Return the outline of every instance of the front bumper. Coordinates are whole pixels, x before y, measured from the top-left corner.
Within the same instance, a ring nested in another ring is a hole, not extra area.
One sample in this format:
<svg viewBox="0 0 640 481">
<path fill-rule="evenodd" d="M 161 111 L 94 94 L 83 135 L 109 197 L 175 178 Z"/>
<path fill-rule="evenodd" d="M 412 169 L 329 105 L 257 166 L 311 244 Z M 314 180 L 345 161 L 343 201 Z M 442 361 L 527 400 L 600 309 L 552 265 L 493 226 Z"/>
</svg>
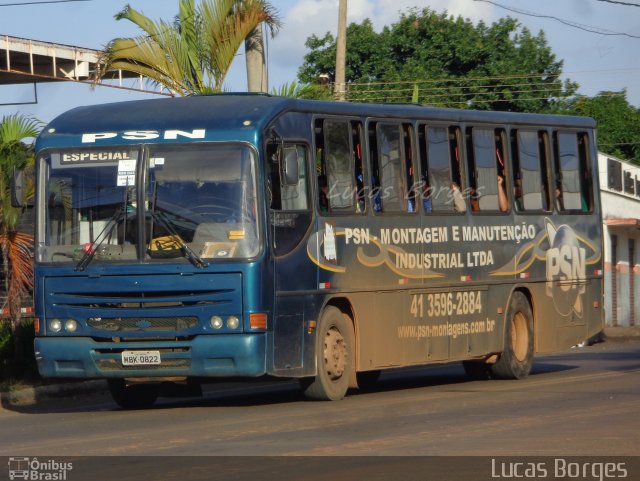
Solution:
<svg viewBox="0 0 640 481">
<path fill-rule="evenodd" d="M 44 377 L 89 378 L 175 377 L 256 377 L 266 373 L 265 350 L 267 334 L 261 333 L 255 334 L 213 335 L 201 335 L 187 341 L 98 342 L 86 337 L 36 337 L 35 342 L 36 358 L 40 374 Z M 149 366 L 122 366 L 121 353 L 125 350 L 160 350 L 161 364 Z"/>
</svg>

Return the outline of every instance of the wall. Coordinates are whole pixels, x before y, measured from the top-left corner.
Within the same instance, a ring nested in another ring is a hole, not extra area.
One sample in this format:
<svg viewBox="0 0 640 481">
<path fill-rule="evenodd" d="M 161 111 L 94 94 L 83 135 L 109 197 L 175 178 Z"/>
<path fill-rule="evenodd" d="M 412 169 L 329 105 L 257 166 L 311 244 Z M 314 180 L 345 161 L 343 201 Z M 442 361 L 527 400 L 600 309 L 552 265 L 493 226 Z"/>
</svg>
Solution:
<svg viewBox="0 0 640 481">
<path fill-rule="evenodd" d="M 599 154 L 598 162 L 602 204 L 605 265 L 605 321 L 607 325 L 618 325 L 623 326 L 640 325 L 640 167 L 604 154 Z"/>
</svg>

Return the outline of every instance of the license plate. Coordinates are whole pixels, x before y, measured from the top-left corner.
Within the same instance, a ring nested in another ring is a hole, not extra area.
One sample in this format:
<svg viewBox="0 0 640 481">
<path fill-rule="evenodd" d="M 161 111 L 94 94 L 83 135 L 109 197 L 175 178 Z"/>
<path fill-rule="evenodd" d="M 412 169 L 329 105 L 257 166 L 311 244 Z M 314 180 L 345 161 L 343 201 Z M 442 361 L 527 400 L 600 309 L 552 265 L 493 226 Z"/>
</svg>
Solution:
<svg viewBox="0 0 640 481">
<path fill-rule="evenodd" d="M 125 366 L 152 365 L 161 365 L 160 352 L 158 351 L 123 351 L 121 354 L 122 365 Z"/>
</svg>

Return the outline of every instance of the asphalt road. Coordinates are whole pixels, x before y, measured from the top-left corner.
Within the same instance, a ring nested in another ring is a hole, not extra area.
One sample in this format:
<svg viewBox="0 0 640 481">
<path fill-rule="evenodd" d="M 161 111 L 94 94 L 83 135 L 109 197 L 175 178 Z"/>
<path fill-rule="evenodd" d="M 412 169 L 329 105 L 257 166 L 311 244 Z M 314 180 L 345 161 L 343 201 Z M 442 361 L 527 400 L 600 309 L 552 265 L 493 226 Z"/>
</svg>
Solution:
<svg viewBox="0 0 640 481">
<path fill-rule="evenodd" d="M 532 374 L 527 379 L 518 381 L 467 381 L 460 364 L 453 364 L 407 369 L 384 373 L 375 391 L 363 393 L 355 391 L 340 402 L 310 402 L 303 399 L 295 382 L 220 383 L 206 386 L 204 398 L 161 399 L 153 410 L 125 411 L 117 408 L 106 392 L 43 401 L 25 405 L 4 404 L 0 410 L 0 456 L 65 456 L 172 455 L 339 456 L 399 455 L 576 456 L 639 455 L 640 447 L 640 341 L 624 341 L 611 341 L 558 354 L 537 357 Z"/>
</svg>

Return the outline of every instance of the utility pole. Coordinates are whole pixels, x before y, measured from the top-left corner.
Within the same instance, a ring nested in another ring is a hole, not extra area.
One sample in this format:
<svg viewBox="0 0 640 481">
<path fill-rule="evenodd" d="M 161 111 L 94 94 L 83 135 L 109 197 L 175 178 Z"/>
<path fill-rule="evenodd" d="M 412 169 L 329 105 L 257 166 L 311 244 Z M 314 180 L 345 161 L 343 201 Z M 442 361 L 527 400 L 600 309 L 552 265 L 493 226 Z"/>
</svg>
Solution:
<svg viewBox="0 0 640 481">
<path fill-rule="evenodd" d="M 339 0 L 338 35 L 337 33 L 336 54 L 335 89 L 334 91 L 335 97 L 338 101 L 346 101 L 346 78 L 345 74 L 346 64 L 346 33 L 347 11 L 347 0 Z"/>
<path fill-rule="evenodd" d="M 268 92 L 268 82 L 266 64 L 266 58 L 264 46 L 264 41 L 262 25 L 261 23 L 245 38 L 245 48 L 248 92 Z"/>
</svg>

